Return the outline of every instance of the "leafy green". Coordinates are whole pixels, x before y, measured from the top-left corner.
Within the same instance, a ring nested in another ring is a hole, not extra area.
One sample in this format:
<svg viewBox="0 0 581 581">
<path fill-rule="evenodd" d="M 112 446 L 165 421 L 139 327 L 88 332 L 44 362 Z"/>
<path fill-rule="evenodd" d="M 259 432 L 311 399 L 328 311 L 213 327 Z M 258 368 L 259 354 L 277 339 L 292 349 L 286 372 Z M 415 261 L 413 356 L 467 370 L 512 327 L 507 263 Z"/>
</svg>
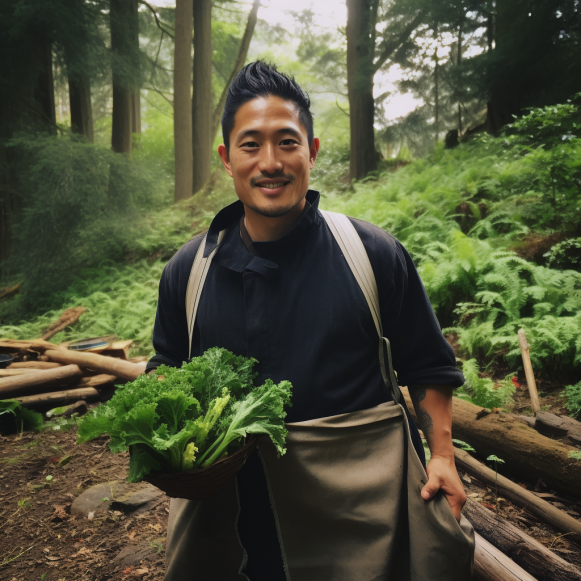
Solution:
<svg viewBox="0 0 581 581">
<path fill-rule="evenodd" d="M 17 428 L 17 431 L 21 432 L 25 429 L 34 430 L 38 430 L 42 428 L 43 424 L 43 419 L 42 414 L 29 409 L 23 406 L 16 400 L 0 400 L 0 415 L 7 414 L 12 414 L 15 420 Z"/>
<path fill-rule="evenodd" d="M 138 482 L 151 472 L 177 472 L 211 464 L 236 449 L 247 434 L 265 433 L 270 436 L 279 454 L 283 454 L 286 434 L 284 405 L 290 405 L 291 383 L 284 381 L 277 385 L 268 379 L 260 388 L 254 386 L 256 360 L 237 356 L 224 349 L 213 348 L 178 368 L 160 366 L 155 374 L 143 375 L 131 382 L 119 387 L 110 401 L 92 410 L 79 424 L 78 444 L 106 434 L 110 436 L 109 448 L 115 453 L 131 450 L 129 482 Z"/>
</svg>

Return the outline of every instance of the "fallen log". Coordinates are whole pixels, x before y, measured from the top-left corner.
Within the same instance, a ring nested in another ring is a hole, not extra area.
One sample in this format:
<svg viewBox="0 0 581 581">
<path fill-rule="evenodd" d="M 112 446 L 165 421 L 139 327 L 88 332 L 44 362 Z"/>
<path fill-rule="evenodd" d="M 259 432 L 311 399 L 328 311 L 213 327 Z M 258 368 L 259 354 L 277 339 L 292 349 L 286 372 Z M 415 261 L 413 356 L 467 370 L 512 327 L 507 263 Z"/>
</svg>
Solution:
<svg viewBox="0 0 581 581">
<path fill-rule="evenodd" d="M 473 577 L 475 581 L 538 581 L 508 557 L 487 541 L 476 532 L 475 537 L 474 575 Z"/>
<path fill-rule="evenodd" d="M 9 297 L 14 294 L 18 293 L 21 287 L 22 283 L 23 282 L 20 282 L 15 285 L 10 287 L 6 287 L 1 290 L 0 291 L 0 300 L 5 299 Z"/>
<path fill-rule="evenodd" d="M 24 361 L 20 362 L 15 362 L 9 365 L 7 369 L 28 369 L 43 370 L 56 368 L 62 366 L 61 363 L 45 361 Z"/>
<path fill-rule="evenodd" d="M 471 456 L 465 450 L 454 449 L 456 465 L 464 471 L 483 482 L 492 486 L 497 486 L 499 495 L 524 508 L 543 522 L 567 536 L 566 538 L 581 544 L 581 522 L 529 491 L 524 489 L 507 478 L 495 472 Z"/>
<path fill-rule="evenodd" d="M 127 361 L 92 353 L 77 352 L 65 350 L 48 350 L 44 352 L 51 360 L 68 364 L 74 364 L 106 373 L 114 375 L 117 377 L 129 380 L 134 380 L 145 371 L 145 364 L 135 364 Z"/>
<path fill-rule="evenodd" d="M 537 412 L 534 427 L 538 432 L 550 437 L 568 439 L 574 445 L 581 445 L 581 422 L 566 416 L 558 416 L 549 412 L 543 411 Z"/>
<path fill-rule="evenodd" d="M 512 414 L 496 413 L 489 413 L 481 408 L 463 400 L 453 397 L 453 437 L 465 441 L 475 448 L 478 455 L 485 457 L 494 454 L 502 458 L 510 471 L 517 473 L 536 482 L 540 478 L 554 489 L 564 492 L 577 498 L 581 497 L 581 463 L 567 456 L 578 449 L 542 435 L 519 421 Z M 402 392 L 413 416 L 414 410 L 407 389 L 403 388 Z"/>
<path fill-rule="evenodd" d="M 492 511 L 485 508 L 473 500 L 468 498 L 463 510 L 464 514 L 472 524 L 476 532 L 507 556 L 540 581 L 581 581 L 581 571 L 551 551 L 543 545 Z"/>
<path fill-rule="evenodd" d="M 67 365 L 62 367 L 43 371 L 39 371 L 15 377 L 9 377 L 0 379 L 0 399 L 5 399 L 49 391 L 54 388 L 54 384 L 69 379 L 82 376 L 84 372 L 78 365 Z"/>
<path fill-rule="evenodd" d="M 44 333 L 40 338 L 42 340 L 47 340 L 74 323 L 77 322 L 80 317 L 87 309 L 83 307 L 78 307 L 74 308 L 70 308 L 65 310 L 57 321 L 51 323 Z"/>
<path fill-rule="evenodd" d="M 54 407 L 77 401 L 81 399 L 85 401 L 92 401 L 100 399 L 100 393 L 93 387 L 85 387 L 81 388 L 76 388 L 64 391 L 59 391 L 27 396 L 18 397 L 14 398 L 26 407 L 36 407 L 47 406 Z"/>
</svg>

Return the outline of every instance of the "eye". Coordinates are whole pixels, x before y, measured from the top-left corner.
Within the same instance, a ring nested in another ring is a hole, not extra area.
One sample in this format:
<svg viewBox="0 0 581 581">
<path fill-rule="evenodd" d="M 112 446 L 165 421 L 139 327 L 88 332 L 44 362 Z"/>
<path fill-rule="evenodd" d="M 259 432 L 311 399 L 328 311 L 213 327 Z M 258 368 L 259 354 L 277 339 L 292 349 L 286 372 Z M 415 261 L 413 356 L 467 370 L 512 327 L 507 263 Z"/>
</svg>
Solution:
<svg viewBox="0 0 581 581">
<path fill-rule="evenodd" d="M 258 143 L 250 141 L 248 142 L 246 142 L 240 145 L 240 147 L 247 147 L 252 148 L 259 147 Z"/>
<path fill-rule="evenodd" d="M 288 138 L 281 141 L 280 145 L 285 146 L 294 145 L 298 145 L 298 143 L 295 139 L 289 138 Z"/>
</svg>

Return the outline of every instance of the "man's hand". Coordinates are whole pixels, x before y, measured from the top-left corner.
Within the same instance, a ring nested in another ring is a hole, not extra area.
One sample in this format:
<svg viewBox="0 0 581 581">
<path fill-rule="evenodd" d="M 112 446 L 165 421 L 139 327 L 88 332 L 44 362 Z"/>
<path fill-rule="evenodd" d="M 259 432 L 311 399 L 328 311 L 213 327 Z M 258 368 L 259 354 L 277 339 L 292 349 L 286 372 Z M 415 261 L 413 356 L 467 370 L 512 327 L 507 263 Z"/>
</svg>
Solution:
<svg viewBox="0 0 581 581">
<path fill-rule="evenodd" d="M 424 500 L 430 500 L 441 488 L 450 505 L 455 518 L 460 522 L 461 511 L 466 501 L 466 494 L 456 469 L 453 457 L 432 457 L 427 466 L 428 481 L 421 491 L 421 495 Z"/>
<path fill-rule="evenodd" d="M 422 498 L 429 501 L 441 488 L 445 495 L 457 520 L 459 521 L 462 508 L 466 500 L 466 494 L 455 467 L 453 446 L 451 434 L 452 418 L 452 388 L 447 386 L 431 385 L 409 386 L 409 391 L 418 420 L 426 438 L 431 452 L 431 459 L 427 467 L 428 481 L 421 492 Z"/>
</svg>

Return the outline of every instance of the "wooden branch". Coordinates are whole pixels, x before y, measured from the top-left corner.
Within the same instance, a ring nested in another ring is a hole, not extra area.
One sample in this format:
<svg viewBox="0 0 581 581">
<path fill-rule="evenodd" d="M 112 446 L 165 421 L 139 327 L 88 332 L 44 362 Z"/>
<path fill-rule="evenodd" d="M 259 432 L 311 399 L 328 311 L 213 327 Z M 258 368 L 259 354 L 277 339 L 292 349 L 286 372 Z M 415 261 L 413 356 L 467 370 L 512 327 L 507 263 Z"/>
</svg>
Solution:
<svg viewBox="0 0 581 581">
<path fill-rule="evenodd" d="M 31 369 L 0 369 L 0 377 L 8 377 L 24 375 L 32 373 L 37 373 L 41 370 Z"/>
<path fill-rule="evenodd" d="M 532 410 L 535 414 L 540 411 L 540 405 L 530 356 L 530 347 L 526 339 L 525 333 L 523 329 L 519 329 L 518 333 L 520 348 L 527 382 L 527 386 L 530 394 Z"/>
<path fill-rule="evenodd" d="M 58 346 L 43 340 L 22 340 L 0 339 L 0 352 L 15 352 L 24 351 L 28 349 L 31 349 L 43 352 L 47 349 L 58 349 Z"/>
<path fill-rule="evenodd" d="M 28 369 L 43 370 L 56 368 L 62 366 L 62 364 L 54 362 L 42 361 L 25 361 L 23 362 L 15 362 L 10 364 L 7 369 Z"/>
<path fill-rule="evenodd" d="M 156 11 L 155 10 L 150 4 L 143 0 L 139 0 L 139 2 L 145 6 L 151 11 L 154 16 L 156 23 L 157 27 L 159 28 L 161 32 L 167 34 L 170 38 L 175 39 L 174 35 L 162 26 Z"/>
<path fill-rule="evenodd" d="M 16 285 L 2 289 L 0 292 L 0 300 L 7 298 L 14 294 L 18 293 L 22 285 L 22 281 L 16 284 Z"/>
<path fill-rule="evenodd" d="M 383 42 L 378 49 L 382 52 L 373 66 L 374 71 L 377 72 L 392 54 L 396 52 L 410 36 L 413 31 L 420 25 L 424 17 L 424 13 L 421 9 L 410 23 L 405 27 L 398 37 L 390 42 Z"/>
<path fill-rule="evenodd" d="M 467 473 L 484 483 L 493 486 L 497 486 L 499 495 L 524 508 L 542 522 L 567 536 L 567 538 L 581 544 L 581 522 L 529 491 L 514 483 L 510 480 L 489 468 L 474 458 L 466 451 L 454 449 L 456 465 Z"/>
<path fill-rule="evenodd" d="M 214 137 L 218 131 L 228 92 L 230 85 L 235 77 L 240 71 L 244 65 L 248 52 L 249 47 L 256 24 L 258 11 L 261 4 L 261 0 L 254 0 L 252 7 L 249 14 L 246 27 L 241 42 L 236 60 L 230 75 L 226 82 L 225 86 L 213 114 L 212 127 L 212 136 Z"/>
<path fill-rule="evenodd" d="M 87 309 L 83 307 L 68 308 L 64 311 L 59 319 L 51 324 L 40 338 L 40 340 L 48 340 L 59 332 L 63 330 L 67 327 L 74 324 Z"/>
<path fill-rule="evenodd" d="M 26 407 L 31 407 L 48 406 L 55 407 L 64 404 L 74 402 L 79 400 L 92 401 L 100 398 L 99 392 L 93 387 L 86 387 L 82 388 L 76 388 L 68 390 L 52 392 L 14 398 Z"/>
<path fill-rule="evenodd" d="M 475 547 L 474 570 L 474 581 L 538 581 L 508 557 L 487 541 L 477 533 L 475 533 L 476 546 Z"/>
<path fill-rule="evenodd" d="M 58 368 L 37 372 L 15 377 L 11 377 L 0 379 L 0 399 L 4 399 L 26 395 L 45 392 L 51 389 L 55 383 L 82 376 L 84 372 L 81 368 L 76 365 L 67 365 Z"/>
<path fill-rule="evenodd" d="M 550 487 L 564 492 L 577 498 L 581 497 L 581 463 L 568 457 L 569 453 L 577 449 L 543 436 L 530 427 L 520 422 L 512 414 L 498 413 L 489 413 L 481 408 L 463 400 L 454 397 L 452 401 L 453 411 L 453 437 L 465 441 L 475 448 L 478 454 L 485 457 L 494 453 L 506 461 L 506 468 L 535 480 L 541 477 Z M 402 392 L 406 398 L 410 412 L 415 415 L 407 389 L 403 388 Z"/>
<path fill-rule="evenodd" d="M 48 350 L 44 352 L 51 360 L 68 364 L 75 364 L 87 368 L 92 369 L 116 376 L 117 377 L 129 380 L 134 380 L 145 371 L 145 363 L 135 364 L 131 362 L 92 353 L 78 352 L 63 350 Z"/>
<path fill-rule="evenodd" d="M 464 507 L 463 512 L 473 526 L 476 532 L 529 573 L 541 581 L 581 581 L 581 571 L 551 551 L 543 545 L 495 513 L 469 498 Z"/>
<path fill-rule="evenodd" d="M 119 382 L 118 376 L 107 374 L 100 374 L 96 375 L 82 378 L 74 387 L 95 387 L 115 382 Z"/>
</svg>

